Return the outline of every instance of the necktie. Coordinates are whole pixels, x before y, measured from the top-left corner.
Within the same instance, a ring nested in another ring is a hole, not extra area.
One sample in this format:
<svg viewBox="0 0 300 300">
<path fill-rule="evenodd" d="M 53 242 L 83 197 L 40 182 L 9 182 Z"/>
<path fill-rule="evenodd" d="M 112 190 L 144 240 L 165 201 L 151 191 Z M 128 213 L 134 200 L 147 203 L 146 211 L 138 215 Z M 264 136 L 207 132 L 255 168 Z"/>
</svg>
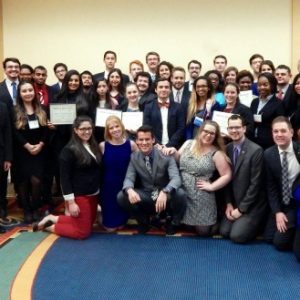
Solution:
<svg viewBox="0 0 300 300">
<path fill-rule="evenodd" d="M 166 102 L 162 103 L 163 102 L 158 102 L 159 108 L 166 107 L 164 108 L 169 108 L 170 102 Z"/>
<path fill-rule="evenodd" d="M 16 82 L 12 82 L 11 85 L 12 85 L 13 99 L 14 104 L 16 104 L 17 93 L 17 89 Z"/>
<path fill-rule="evenodd" d="M 288 152 L 284 151 L 282 153 L 282 173 L 281 171 L 282 179 L 282 200 L 284 204 L 288 205 L 290 201 L 290 190 L 288 178 L 288 168 L 287 153 Z"/>
<path fill-rule="evenodd" d="M 180 103 L 180 91 L 178 90 L 176 94 L 175 102 Z"/>
<path fill-rule="evenodd" d="M 148 173 L 152 174 L 152 169 L 151 165 L 150 158 L 149 156 L 145 156 L 145 163 L 146 169 L 150 172 Z"/>
<path fill-rule="evenodd" d="M 239 154 L 239 150 L 238 146 L 236 146 L 234 147 L 233 156 L 233 162 L 234 166 L 236 166 Z"/>
<path fill-rule="evenodd" d="M 39 98 L 39 100 L 41 104 L 44 104 L 44 101 L 43 92 L 41 91 L 38 92 Z"/>
<path fill-rule="evenodd" d="M 282 89 L 279 89 L 277 94 L 277 98 L 281 100 L 283 100 L 283 93 Z"/>
</svg>

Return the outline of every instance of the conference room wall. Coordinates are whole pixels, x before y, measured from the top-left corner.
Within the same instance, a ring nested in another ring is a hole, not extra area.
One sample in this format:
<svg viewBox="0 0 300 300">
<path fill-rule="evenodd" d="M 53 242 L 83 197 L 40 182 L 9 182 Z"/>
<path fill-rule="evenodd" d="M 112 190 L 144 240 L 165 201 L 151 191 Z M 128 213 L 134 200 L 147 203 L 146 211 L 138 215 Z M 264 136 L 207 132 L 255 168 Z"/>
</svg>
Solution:
<svg viewBox="0 0 300 300">
<path fill-rule="evenodd" d="M 145 54 L 149 51 L 159 51 L 162 60 L 168 60 L 175 65 L 186 66 L 190 59 L 199 59 L 203 64 L 203 72 L 211 68 L 213 57 L 219 53 L 227 56 L 229 65 L 235 65 L 240 69 L 249 67 L 248 58 L 254 53 L 260 53 L 277 64 L 282 63 L 291 65 L 292 55 L 292 0 L 247 1 L 235 0 L 210 1 L 204 0 L 188 0 L 184 1 L 172 0 L 159 1 L 123 0 L 108 1 L 96 0 L 2 0 L 3 16 L 3 57 L 16 56 L 23 62 L 34 66 L 42 64 L 49 70 L 48 83 L 56 82 L 52 69 L 56 62 L 65 62 L 69 67 L 82 71 L 87 69 L 94 73 L 103 71 L 103 53 L 109 49 L 118 52 L 118 66 L 127 74 L 130 60 L 138 59 L 145 63 Z"/>
</svg>

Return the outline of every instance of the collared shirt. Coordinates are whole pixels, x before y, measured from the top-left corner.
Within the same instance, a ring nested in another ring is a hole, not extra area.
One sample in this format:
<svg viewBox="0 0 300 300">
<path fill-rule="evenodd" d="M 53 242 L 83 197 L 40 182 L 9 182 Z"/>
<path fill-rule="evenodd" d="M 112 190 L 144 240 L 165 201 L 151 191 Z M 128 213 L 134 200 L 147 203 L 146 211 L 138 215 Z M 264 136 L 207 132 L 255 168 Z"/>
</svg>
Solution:
<svg viewBox="0 0 300 300">
<path fill-rule="evenodd" d="M 235 163 L 234 161 L 233 162 L 234 164 L 234 168 L 235 166 L 238 158 L 241 152 L 241 150 L 243 146 L 245 140 L 245 136 L 239 143 L 233 143 L 233 158 L 234 159 L 232 160 L 236 159 Z M 234 157 L 234 154 L 236 148 L 238 151 L 237 157 Z"/>
<path fill-rule="evenodd" d="M 259 98 L 259 101 L 257 110 L 257 114 L 260 114 L 260 112 L 269 101 L 273 96 L 273 94 L 269 96 L 265 99 L 263 99 Z"/>
<path fill-rule="evenodd" d="M 104 77 L 107 81 L 108 77 L 109 71 L 105 70 L 104 73 Z"/>
<path fill-rule="evenodd" d="M 179 90 L 175 89 L 177 88 L 172 87 L 172 91 L 175 103 L 176 102 L 181 103 L 182 99 L 183 92 L 184 88 L 184 86 Z M 179 101 L 177 101 L 177 94 L 179 91 Z"/>
<path fill-rule="evenodd" d="M 282 92 L 282 100 L 286 94 L 288 87 L 289 89 L 289 84 L 285 85 L 282 89 L 281 87 L 277 87 L 277 95 L 280 89 Z"/>
<path fill-rule="evenodd" d="M 166 145 L 169 141 L 168 130 L 168 108 L 164 106 L 165 107 L 161 107 L 160 109 L 162 121 L 162 139 L 161 141 L 162 145 Z M 159 99 L 158 98 L 158 103 L 162 103 L 163 102 Z M 169 98 L 166 102 L 166 103 L 170 103 Z"/>
<path fill-rule="evenodd" d="M 40 86 L 36 84 L 34 84 L 34 88 L 36 95 L 38 99 L 42 105 L 47 106 L 49 105 L 49 99 L 48 90 L 46 85 Z"/>
<path fill-rule="evenodd" d="M 189 85 L 189 91 L 192 92 L 193 88 L 193 86 L 194 80 L 191 79 L 188 81 Z"/>
<path fill-rule="evenodd" d="M 287 152 L 288 171 L 288 173 L 289 187 L 291 188 L 293 183 L 300 172 L 300 166 L 295 154 L 293 147 L 293 143 L 291 141 L 287 149 L 283 150 L 278 147 L 281 163 L 282 163 L 282 154 L 284 151 Z"/>
<path fill-rule="evenodd" d="M 13 81 L 9 80 L 11 79 L 6 78 L 5 81 L 6 85 L 10 95 L 13 100 L 13 104 L 15 105 L 16 104 L 15 101 L 17 99 L 14 99 L 13 94 L 13 88 L 12 83 L 15 82 L 16 84 L 16 88 L 18 88 L 19 82 L 19 80 Z"/>
</svg>

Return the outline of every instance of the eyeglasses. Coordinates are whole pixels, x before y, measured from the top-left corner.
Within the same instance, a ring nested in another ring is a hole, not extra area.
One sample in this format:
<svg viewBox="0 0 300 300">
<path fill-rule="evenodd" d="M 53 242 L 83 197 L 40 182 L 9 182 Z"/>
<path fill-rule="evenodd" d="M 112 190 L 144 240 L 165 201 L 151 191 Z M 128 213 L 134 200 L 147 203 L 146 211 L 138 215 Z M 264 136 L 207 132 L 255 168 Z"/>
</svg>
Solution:
<svg viewBox="0 0 300 300">
<path fill-rule="evenodd" d="M 227 128 L 229 130 L 227 131 L 239 130 L 243 127 L 241 126 L 231 126 Z"/>
<path fill-rule="evenodd" d="M 216 134 L 217 133 L 204 129 L 203 128 L 203 132 L 207 135 L 215 136 Z"/>
<path fill-rule="evenodd" d="M 79 128 L 77 129 L 81 132 L 88 132 L 92 131 L 92 127 L 87 127 L 85 128 L 84 126 L 83 128 Z"/>
</svg>

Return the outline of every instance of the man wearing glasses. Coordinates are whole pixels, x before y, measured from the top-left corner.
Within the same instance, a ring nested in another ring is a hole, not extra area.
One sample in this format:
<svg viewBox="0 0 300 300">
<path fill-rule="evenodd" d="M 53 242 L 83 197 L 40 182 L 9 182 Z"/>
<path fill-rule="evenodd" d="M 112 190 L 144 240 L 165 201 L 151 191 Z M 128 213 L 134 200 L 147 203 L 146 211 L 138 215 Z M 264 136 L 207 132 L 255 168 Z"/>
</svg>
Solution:
<svg viewBox="0 0 300 300">
<path fill-rule="evenodd" d="M 233 242 L 240 243 L 245 243 L 255 238 L 259 232 L 267 212 L 267 203 L 262 194 L 263 160 L 263 149 L 245 137 L 246 127 L 244 121 L 240 115 L 232 115 L 228 120 L 228 132 L 232 142 L 227 145 L 226 151 L 232 163 L 232 171 L 233 175 L 231 183 L 227 186 L 225 191 L 226 208 L 225 215 L 220 226 L 220 232 L 223 237 L 230 238 Z"/>
</svg>

